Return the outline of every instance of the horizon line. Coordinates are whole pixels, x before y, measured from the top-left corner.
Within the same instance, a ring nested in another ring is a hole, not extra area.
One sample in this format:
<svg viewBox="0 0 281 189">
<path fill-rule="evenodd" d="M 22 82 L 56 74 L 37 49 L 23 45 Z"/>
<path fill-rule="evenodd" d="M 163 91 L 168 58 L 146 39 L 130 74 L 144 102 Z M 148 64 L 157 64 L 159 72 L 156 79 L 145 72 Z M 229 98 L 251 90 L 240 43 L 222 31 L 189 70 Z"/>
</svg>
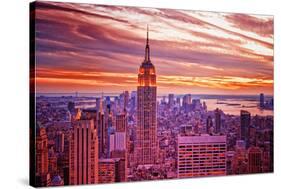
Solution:
<svg viewBox="0 0 281 189">
<path fill-rule="evenodd" d="M 194 95 L 212 95 L 219 96 L 217 95 L 230 96 L 259 96 L 260 94 L 264 94 L 266 96 L 274 96 L 274 94 L 261 93 L 251 94 L 224 94 L 220 93 L 216 94 L 200 93 L 167 93 L 163 94 L 157 95 L 158 96 L 166 96 L 164 95 L 166 94 L 169 95 L 169 94 L 180 95 L 189 95 L 187 94 Z M 35 94 L 73 94 L 75 95 L 77 93 L 78 95 L 81 94 L 104 94 L 102 95 L 111 94 L 121 94 L 126 91 L 130 92 L 128 93 L 135 91 L 133 90 L 131 91 L 125 90 L 122 92 L 91 92 L 59 92 L 38 92 Z"/>
</svg>

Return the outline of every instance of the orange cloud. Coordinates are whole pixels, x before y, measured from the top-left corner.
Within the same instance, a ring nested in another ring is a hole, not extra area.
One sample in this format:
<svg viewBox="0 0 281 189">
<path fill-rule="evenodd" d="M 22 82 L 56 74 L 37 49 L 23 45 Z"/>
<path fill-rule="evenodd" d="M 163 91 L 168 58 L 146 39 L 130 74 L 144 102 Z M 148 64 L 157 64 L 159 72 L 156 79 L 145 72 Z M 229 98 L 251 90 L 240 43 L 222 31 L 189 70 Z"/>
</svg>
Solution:
<svg viewBox="0 0 281 189">
<path fill-rule="evenodd" d="M 206 93 L 256 93 L 261 89 L 273 94 L 273 18 L 269 16 L 249 15 L 192 11 L 129 7 L 63 3 L 37 2 L 36 17 L 36 88 L 38 92 L 93 91 L 112 91 L 135 90 L 136 86 L 137 70 L 143 59 L 145 39 L 145 27 L 149 22 L 150 28 L 150 34 L 151 58 L 156 68 L 159 92 L 167 93 L 170 89 L 179 93 L 187 90 L 191 93 L 201 92 Z"/>
</svg>

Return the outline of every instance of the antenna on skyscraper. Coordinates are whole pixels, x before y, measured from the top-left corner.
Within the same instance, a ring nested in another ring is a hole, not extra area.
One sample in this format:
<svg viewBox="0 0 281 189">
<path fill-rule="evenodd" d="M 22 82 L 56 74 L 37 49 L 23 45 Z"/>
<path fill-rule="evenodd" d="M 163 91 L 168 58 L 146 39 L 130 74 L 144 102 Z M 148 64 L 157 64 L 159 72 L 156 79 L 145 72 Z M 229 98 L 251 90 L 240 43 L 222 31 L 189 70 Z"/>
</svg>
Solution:
<svg viewBox="0 0 281 189">
<path fill-rule="evenodd" d="M 149 27 L 147 23 L 147 37 L 146 41 L 145 56 L 145 62 L 150 62 L 150 54 L 149 39 Z"/>
<path fill-rule="evenodd" d="M 103 112 L 103 100 L 104 94 L 103 90 L 101 94 L 100 105 L 100 112 L 104 113 Z"/>
<path fill-rule="evenodd" d="M 149 43 L 149 25 L 147 23 L 147 46 Z"/>
</svg>

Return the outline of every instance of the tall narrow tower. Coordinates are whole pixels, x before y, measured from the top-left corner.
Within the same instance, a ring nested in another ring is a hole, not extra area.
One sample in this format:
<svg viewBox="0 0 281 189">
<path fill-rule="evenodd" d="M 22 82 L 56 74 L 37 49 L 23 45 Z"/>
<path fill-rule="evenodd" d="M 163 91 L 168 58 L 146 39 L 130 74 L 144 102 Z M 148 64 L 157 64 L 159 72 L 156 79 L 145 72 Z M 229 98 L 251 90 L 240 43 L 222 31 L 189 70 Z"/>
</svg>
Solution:
<svg viewBox="0 0 281 189">
<path fill-rule="evenodd" d="M 150 56 L 149 38 L 148 27 L 147 28 L 147 37 L 145 51 L 145 58 L 141 65 L 139 69 L 138 77 L 137 96 L 137 129 L 136 152 L 136 160 L 138 165 L 142 165 L 153 164 L 157 161 L 157 130 L 156 107 L 157 88 L 156 85 L 156 74 L 154 65 L 151 63 Z"/>
</svg>

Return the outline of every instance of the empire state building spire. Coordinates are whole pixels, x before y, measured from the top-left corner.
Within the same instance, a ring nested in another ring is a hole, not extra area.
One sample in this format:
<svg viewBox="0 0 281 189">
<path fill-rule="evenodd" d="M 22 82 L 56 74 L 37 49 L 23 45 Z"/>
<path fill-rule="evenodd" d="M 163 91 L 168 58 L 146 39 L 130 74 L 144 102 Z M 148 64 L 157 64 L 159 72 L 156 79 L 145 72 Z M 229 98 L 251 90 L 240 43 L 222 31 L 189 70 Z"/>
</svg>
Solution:
<svg viewBox="0 0 281 189">
<path fill-rule="evenodd" d="M 145 54 L 145 58 L 144 62 L 146 63 L 150 62 L 150 54 L 149 39 L 149 28 L 147 24 L 147 38 L 146 43 Z"/>
<path fill-rule="evenodd" d="M 147 27 L 147 37 L 145 51 L 145 58 L 141 65 L 139 69 L 138 75 L 137 98 L 137 121 L 136 144 L 135 152 L 136 162 L 139 165 L 153 165 L 157 162 L 158 158 L 157 154 L 158 150 L 157 139 L 157 108 L 156 110 L 157 102 L 157 97 L 156 72 L 155 68 L 150 59 L 149 35 L 148 26 Z"/>
</svg>

